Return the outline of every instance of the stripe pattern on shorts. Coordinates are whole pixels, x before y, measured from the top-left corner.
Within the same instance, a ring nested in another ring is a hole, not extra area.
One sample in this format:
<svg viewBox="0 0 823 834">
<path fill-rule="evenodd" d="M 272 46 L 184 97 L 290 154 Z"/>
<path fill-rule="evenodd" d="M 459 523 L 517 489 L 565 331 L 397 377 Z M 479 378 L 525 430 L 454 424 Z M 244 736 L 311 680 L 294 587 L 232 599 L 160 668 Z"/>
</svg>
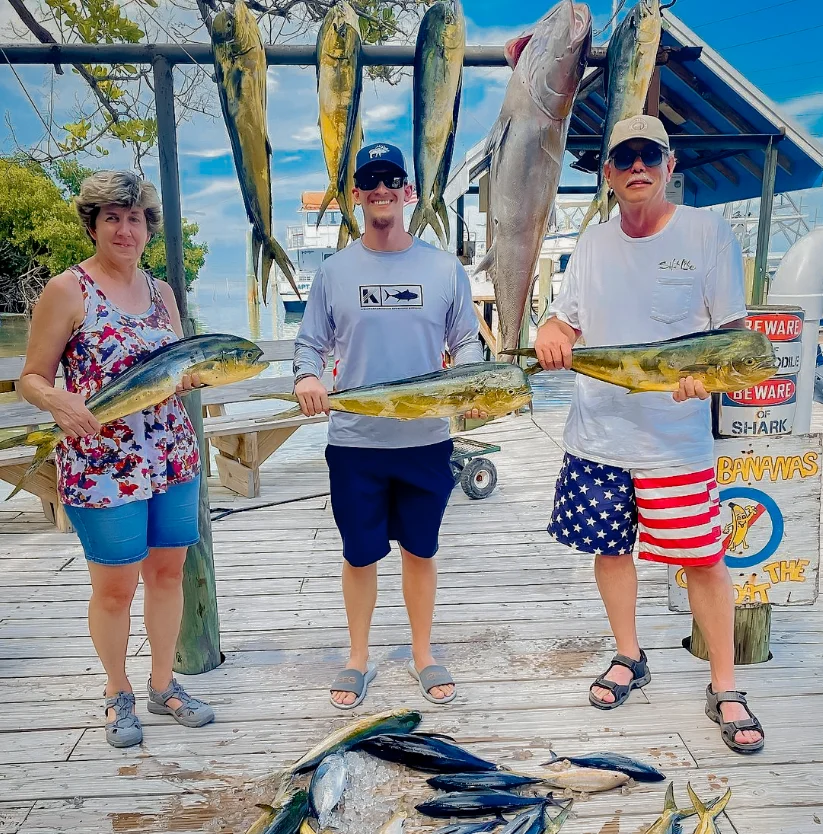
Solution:
<svg viewBox="0 0 823 834">
<path fill-rule="evenodd" d="M 719 494 L 713 467 L 707 466 L 696 471 L 686 467 L 674 467 L 650 470 L 633 470 L 632 474 L 638 517 L 639 539 L 639 559 L 689 566 L 702 566 L 714 564 L 724 557 L 720 520 Z"/>
</svg>

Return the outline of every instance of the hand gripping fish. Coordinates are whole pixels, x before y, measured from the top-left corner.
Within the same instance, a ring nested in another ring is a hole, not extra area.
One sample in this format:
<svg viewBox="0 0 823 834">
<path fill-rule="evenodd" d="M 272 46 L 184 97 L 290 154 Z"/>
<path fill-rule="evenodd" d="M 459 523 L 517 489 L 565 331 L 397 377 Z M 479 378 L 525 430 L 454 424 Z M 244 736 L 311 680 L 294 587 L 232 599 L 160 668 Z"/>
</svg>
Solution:
<svg viewBox="0 0 823 834">
<path fill-rule="evenodd" d="M 753 386 L 774 376 L 778 368 L 772 344 L 764 334 L 748 330 L 722 329 L 693 334 L 658 342 L 596 347 L 575 347 L 572 351 L 572 371 L 626 388 L 630 393 L 679 390 L 680 379 L 690 376 L 702 382 L 707 392 L 734 392 Z M 533 347 L 503 352 L 517 356 L 537 357 Z"/>
<path fill-rule="evenodd" d="M 235 0 L 233 8 L 220 10 L 213 19 L 211 34 L 216 77 L 221 107 L 231 143 L 234 161 L 247 214 L 253 229 L 252 261 L 256 272 L 262 249 L 262 296 L 265 304 L 272 263 L 276 263 L 286 276 L 298 297 L 300 296 L 293 274 L 293 266 L 285 251 L 272 236 L 272 203 L 270 166 L 271 150 L 267 134 L 266 109 L 266 56 L 257 23 L 243 0 Z"/>
<path fill-rule="evenodd" d="M 562 0 L 525 35 L 506 44 L 507 59 L 514 67 L 499 117 L 489 137 L 486 150 L 491 160 L 489 198 L 489 213 L 492 229 L 492 245 L 475 271 L 487 273 L 493 282 L 504 348 L 517 348 L 528 294 L 532 285 L 540 252 L 558 188 L 572 107 L 582 77 L 587 50 L 591 37 L 591 14 L 586 4 Z"/>
<path fill-rule="evenodd" d="M 173 395 L 183 375 L 199 374 L 202 386 L 218 386 L 254 377 L 270 365 L 267 361 L 261 361 L 262 350 L 254 343 L 236 336 L 221 334 L 208 334 L 186 338 L 157 349 L 138 361 L 94 394 L 85 404 L 101 424 L 109 423 L 161 403 Z M 0 442 L 0 450 L 20 445 L 38 447 L 33 461 L 21 480 L 6 500 L 14 496 L 24 485 L 26 481 L 46 460 L 65 434 L 55 423 L 51 427 L 20 434 Z"/>
<path fill-rule="evenodd" d="M 604 80 L 606 95 L 606 115 L 604 123 L 599 162 L 599 188 L 580 226 L 580 235 L 592 219 L 599 213 L 601 222 L 606 222 L 614 205 L 614 199 L 610 196 L 608 184 L 603 174 L 609 140 L 614 126 L 618 121 L 642 114 L 656 61 L 661 32 L 661 16 L 659 0 L 640 0 L 618 26 L 609 42 Z"/>
<path fill-rule="evenodd" d="M 447 246 L 450 236 L 448 215 L 442 196 L 447 183 L 452 159 L 460 104 L 466 35 L 464 18 L 460 0 L 440 1 L 430 7 L 421 21 L 416 43 L 413 83 L 414 114 L 413 119 L 414 155 L 417 201 L 409 226 L 410 234 L 420 234 L 430 225 L 437 235 L 443 248 Z"/>
<path fill-rule="evenodd" d="M 318 33 L 317 42 L 317 80 L 319 100 L 319 126 L 324 157 L 330 181 L 319 210 L 317 225 L 333 199 L 337 199 L 342 218 L 337 245 L 338 250 L 343 248 L 349 241 L 360 237 L 353 199 L 355 157 L 363 142 L 360 109 L 362 82 L 361 42 L 358 16 L 345 0 L 341 0 L 329 10 Z"/>
<path fill-rule="evenodd" d="M 405 420 L 456 416 L 476 408 L 492 417 L 502 416 L 531 403 L 532 391 L 525 372 L 519 366 L 506 363 L 479 362 L 466 364 L 393 382 L 380 383 L 329 393 L 330 410 L 376 417 L 384 417 Z M 296 402 L 297 398 L 292 394 L 273 393 L 253 395 L 254 399 L 277 399 Z M 302 413 L 299 407 L 277 414 L 279 419 L 289 419 Z"/>
</svg>

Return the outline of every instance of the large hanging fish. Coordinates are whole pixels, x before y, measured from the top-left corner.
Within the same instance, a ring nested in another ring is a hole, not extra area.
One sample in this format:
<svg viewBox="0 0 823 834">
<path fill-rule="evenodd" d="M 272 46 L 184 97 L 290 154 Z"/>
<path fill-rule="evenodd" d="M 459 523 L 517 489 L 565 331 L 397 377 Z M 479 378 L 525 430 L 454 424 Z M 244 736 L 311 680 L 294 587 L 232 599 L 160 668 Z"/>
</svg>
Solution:
<svg viewBox="0 0 823 834">
<path fill-rule="evenodd" d="M 442 196 L 447 183 L 453 154 L 460 102 L 466 37 L 465 22 L 460 0 L 440 1 L 430 7 L 424 16 L 418 32 L 414 62 L 413 95 L 414 107 L 413 128 L 415 176 L 418 201 L 411 218 L 409 229 L 410 234 L 421 234 L 427 226 L 431 226 L 445 249 L 450 236 L 448 216 Z"/>
<path fill-rule="evenodd" d="M 349 240 L 360 238 L 360 232 L 356 218 L 352 192 L 355 157 L 363 142 L 360 111 L 362 80 L 361 43 L 357 15 L 346 1 L 342 0 L 329 10 L 319 31 L 317 41 L 317 75 L 319 102 L 319 124 L 324 157 L 330 181 L 318 214 L 318 226 L 325 211 L 333 199 L 337 199 L 342 218 L 337 247 L 343 248 Z"/>
<path fill-rule="evenodd" d="M 261 280 L 263 301 L 266 300 L 270 272 L 273 262 L 279 266 L 300 298 L 293 272 L 293 266 L 285 251 L 272 236 L 272 203 L 270 166 L 271 150 L 267 135 L 266 118 L 266 56 L 257 23 L 243 0 L 235 0 L 233 8 L 221 10 L 214 18 L 211 32 L 217 83 L 221 107 L 231 143 L 234 161 L 248 218 L 253 228 L 252 262 L 256 273 L 262 250 Z"/>
<path fill-rule="evenodd" d="M 504 349 L 517 348 L 528 294 L 532 284 L 549 217 L 557 192 L 573 104 L 583 73 L 587 50 L 591 37 L 591 13 L 585 4 L 562 0 L 524 36 L 506 44 L 507 58 L 514 67 L 499 117 L 487 142 L 487 152 L 491 157 L 489 212 L 493 230 L 492 245 L 476 271 L 486 271 L 493 281 Z"/>
<path fill-rule="evenodd" d="M 599 172 L 599 188 L 581 224 L 580 234 L 599 211 L 600 222 L 605 222 L 614 206 L 614 199 L 609 194 L 608 184 L 602 174 L 607 155 L 608 142 L 613 128 L 618 121 L 642 114 L 656 61 L 661 32 L 661 16 L 659 0 L 640 0 L 616 29 L 608 45 L 604 85 L 606 93 L 606 114 L 600 151 Z"/>
</svg>

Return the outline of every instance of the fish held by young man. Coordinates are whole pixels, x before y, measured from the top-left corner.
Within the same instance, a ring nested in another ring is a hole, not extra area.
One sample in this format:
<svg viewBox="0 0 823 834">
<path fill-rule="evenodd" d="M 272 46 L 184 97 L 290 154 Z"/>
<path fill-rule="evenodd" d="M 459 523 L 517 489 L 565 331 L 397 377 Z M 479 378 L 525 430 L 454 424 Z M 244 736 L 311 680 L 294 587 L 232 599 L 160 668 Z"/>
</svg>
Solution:
<svg viewBox="0 0 823 834">
<path fill-rule="evenodd" d="M 370 416 L 407 420 L 457 416 L 475 408 L 493 418 L 513 412 L 531 403 L 532 393 L 526 372 L 518 366 L 507 363 L 478 362 L 465 364 L 392 382 L 385 382 L 329 393 L 330 410 Z M 292 394 L 273 393 L 253 395 L 252 399 L 278 399 L 296 403 L 297 397 Z M 302 413 L 298 407 L 278 414 L 278 419 L 289 419 Z"/>
<path fill-rule="evenodd" d="M 659 342 L 593 347 L 573 347 L 572 352 L 572 371 L 628 389 L 629 393 L 677 391 L 681 380 L 689 376 L 702 383 L 707 392 L 732 392 L 742 390 L 767 380 L 777 373 L 778 367 L 772 344 L 763 333 L 748 330 L 722 329 L 687 335 Z M 510 355 L 536 358 L 534 347 L 503 351 Z"/>
<path fill-rule="evenodd" d="M 146 355 L 114 379 L 105 385 L 86 402 L 86 407 L 102 425 L 160 404 L 174 394 L 184 375 L 199 375 L 202 386 L 219 386 L 254 377 L 269 366 L 269 362 L 259 360 L 263 352 L 254 342 L 228 334 L 207 334 L 193 336 L 166 345 Z M 66 434 L 55 424 L 50 427 L 16 435 L 0 442 L 0 450 L 20 445 L 37 447 L 34 459 L 23 477 L 8 498 L 13 497 L 24 485 L 27 479 L 42 465 Z"/>
</svg>

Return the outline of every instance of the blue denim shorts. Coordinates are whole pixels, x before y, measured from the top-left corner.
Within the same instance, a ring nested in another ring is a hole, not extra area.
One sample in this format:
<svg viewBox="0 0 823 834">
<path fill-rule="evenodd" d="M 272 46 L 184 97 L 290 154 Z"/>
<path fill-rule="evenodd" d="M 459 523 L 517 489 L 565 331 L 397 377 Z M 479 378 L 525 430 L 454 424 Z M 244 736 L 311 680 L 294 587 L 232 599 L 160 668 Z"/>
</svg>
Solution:
<svg viewBox="0 0 823 834">
<path fill-rule="evenodd" d="M 174 548 L 192 545 L 199 541 L 198 513 L 200 475 L 192 480 L 170 486 L 165 492 L 154 494 L 149 500 L 139 500 L 113 507 L 94 508 L 65 505 L 65 510 L 79 537 L 88 561 L 113 566 L 130 564 L 141 561 L 147 556 L 150 548 Z"/>
</svg>

